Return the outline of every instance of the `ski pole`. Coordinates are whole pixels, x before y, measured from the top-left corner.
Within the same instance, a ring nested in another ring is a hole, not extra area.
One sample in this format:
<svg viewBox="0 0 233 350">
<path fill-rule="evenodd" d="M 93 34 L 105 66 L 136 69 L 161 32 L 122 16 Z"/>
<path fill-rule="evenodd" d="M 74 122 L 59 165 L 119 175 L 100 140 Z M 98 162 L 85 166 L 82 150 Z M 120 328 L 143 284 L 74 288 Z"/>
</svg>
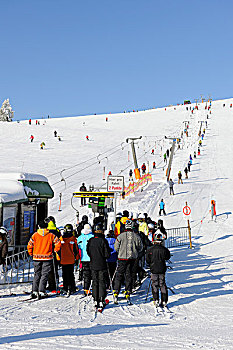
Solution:
<svg viewBox="0 0 233 350">
<path fill-rule="evenodd" d="M 109 289 L 111 286 L 113 291 L 113 287 L 111 285 L 112 281 L 114 281 L 115 275 L 116 275 L 117 267 L 116 268 L 113 275 L 112 280 L 111 282 L 111 280 L 110 278 L 111 283 L 110 284 Z"/>
<path fill-rule="evenodd" d="M 55 283 L 56 287 L 56 291 L 58 291 L 58 282 L 56 276 L 56 269 L 55 265 L 54 256 L 53 257 L 53 262 L 54 276 Z"/>
<path fill-rule="evenodd" d="M 176 294 L 174 290 L 170 287 L 167 287 L 167 289 L 168 289 L 174 294 Z"/>
<path fill-rule="evenodd" d="M 114 279 L 111 279 L 111 277 L 109 267 L 107 263 L 108 276 L 109 276 L 111 291 L 112 289 L 112 294 L 114 294 L 113 289 L 112 280 Z M 115 273 L 114 274 L 115 276 Z"/>
<path fill-rule="evenodd" d="M 145 302 L 147 301 L 150 287 L 151 285 L 151 281 L 152 283 L 151 278 L 149 284 L 146 297 Z"/>
</svg>

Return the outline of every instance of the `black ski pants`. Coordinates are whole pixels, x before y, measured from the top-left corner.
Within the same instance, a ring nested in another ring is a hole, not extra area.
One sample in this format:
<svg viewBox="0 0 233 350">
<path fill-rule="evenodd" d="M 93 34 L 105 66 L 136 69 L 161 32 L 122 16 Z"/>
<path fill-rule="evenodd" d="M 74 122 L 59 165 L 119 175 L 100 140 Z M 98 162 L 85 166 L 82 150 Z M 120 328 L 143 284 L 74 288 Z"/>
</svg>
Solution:
<svg viewBox="0 0 233 350">
<path fill-rule="evenodd" d="M 166 302 L 167 304 L 168 298 L 168 292 L 165 280 L 165 274 L 151 274 L 152 287 L 152 291 L 153 299 L 159 301 L 159 289 L 161 292 L 161 302 Z"/>
<path fill-rule="evenodd" d="M 106 291 L 106 280 L 107 270 L 93 270 L 91 271 L 92 275 L 92 295 L 94 299 L 94 301 L 96 301 L 100 302 L 100 301 L 104 302 L 105 299 L 107 294 Z"/>
<path fill-rule="evenodd" d="M 91 283 L 91 278 L 92 274 L 91 276 L 90 262 L 84 261 L 82 263 L 83 275 L 84 285 L 83 289 L 85 290 L 89 290 Z"/>
<path fill-rule="evenodd" d="M 133 267 L 132 274 L 132 287 L 134 288 L 137 281 L 137 275 L 138 277 L 138 281 L 141 285 L 141 282 L 144 277 L 146 273 L 143 267 L 144 266 L 143 261 L 144 256 L 140 258 L 137 258 Z"/>
<path fill-rule="evenodd" d="M 41 292 L 45 293 L 46 291 L 46 286 L 48 279 L 49 274 L 51 271 L 53 267 L 53 260 L 46 260 L 44 261 L 33 261 L 34 267 L 34 276 L 32 290 L 34 292 Z"/>
<path fill-rule="evenodd" d="M 72 292 L 76 291 L 75 281 L 74 272 L 74 264 L 69 264 L 65 265 L 62 265 L 62 269 L 63 285 L 63 289 L 68 292 L 68 291 Z"/>
<path fill-rule="evenodd" d="M 159 213 L 159 217 L 160 215 L 161 217 L 162 211 L 164 215 L 166 215 L 165 210 L 160 208 Z"/>
<path fill-rule="evenodd" d="M 81 197 L 81 203 L 82 207 L 84 205 L 86 205 L 86 198 L 85 197 Z"/>
<path fill-rule="evenodd" d="M 118 264 L 117 269 L 114 286 L 114 290 L 116 290 L 116 293 L 120 294 L 121 284 L 125 276 L 125 290 L 130 293 L 132 292 L 132 285 L 133 277 L 132 279 L 133 273 L 133 269 L 135 265 L 135 259 L 130 259 L 126 260 L 118 260 Z"/>
</svg>

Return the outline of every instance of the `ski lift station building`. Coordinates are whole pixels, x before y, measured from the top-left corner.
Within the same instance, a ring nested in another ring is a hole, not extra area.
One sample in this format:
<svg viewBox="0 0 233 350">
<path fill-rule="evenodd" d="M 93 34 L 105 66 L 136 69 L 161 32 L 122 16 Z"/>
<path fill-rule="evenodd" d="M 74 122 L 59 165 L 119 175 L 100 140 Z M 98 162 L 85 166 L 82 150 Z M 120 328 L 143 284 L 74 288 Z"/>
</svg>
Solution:
<svg viewBox="0 0 233 350">
<path fill-rule="evenodd" d="M 6 227 L 8 231 L 9 246 L 22 245 L 26 245 L 30 237 L 36 230 L 37 223 L 47 217 L 48 213 L 48 199 L 53 198 L 54 197 L 54 193 L 48 182 L 48 179 L 44 176 L 36 174 L 26 173 L 0 173 L 0 226 Z"/>
</svg>

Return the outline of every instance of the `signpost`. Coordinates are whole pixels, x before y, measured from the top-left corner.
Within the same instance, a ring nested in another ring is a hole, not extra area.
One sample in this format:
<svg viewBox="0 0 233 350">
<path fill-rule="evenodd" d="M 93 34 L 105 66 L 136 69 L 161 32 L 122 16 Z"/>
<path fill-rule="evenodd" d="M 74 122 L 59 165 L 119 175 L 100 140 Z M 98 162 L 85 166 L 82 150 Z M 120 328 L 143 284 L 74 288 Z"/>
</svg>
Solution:
<svg viewBox="0 0 233 350">
<path fill-rule="evenodd" d="M 122 193 L 124 190 L 124 176 L 115 176 L 109 175 L 107 181 L 107 190 L 110 192 L 114 192 L 114 223 L 116 223 L 116 207 L 117 197 L 117 193 Z"/>
<path fill-rule="evenodd" d="M 189 220 L 191 216 L 191 208 L 187 205 L 187 201 L 185 207 L 184 205 L 182 212 L 183 210 L 183 214 L 185 218 L 186 220 L 187 218 L 188 228 L 189 234 L 190 248 L 192 249 L 191 233 L 190 222 Z"/>
</svg>

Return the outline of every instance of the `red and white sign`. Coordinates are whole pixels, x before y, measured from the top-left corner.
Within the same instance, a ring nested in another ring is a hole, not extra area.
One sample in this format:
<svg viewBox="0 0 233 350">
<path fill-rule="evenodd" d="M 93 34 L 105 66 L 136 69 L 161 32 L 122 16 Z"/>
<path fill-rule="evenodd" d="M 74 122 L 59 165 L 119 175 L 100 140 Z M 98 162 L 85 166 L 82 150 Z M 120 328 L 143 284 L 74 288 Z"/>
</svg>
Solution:
<svg viewBox="0 0 233 350">
<path fill-rule="evenodd" d="M 107 191 L 112 192 L 123 192 L 124 190 L 124 176 L 108 176 L 107 183 Z"/>
<path fill-rule="evenodd" d="M 189 218 L 191 213 L 191 208 L 190 207 L 186 205 L 187 206 L 183 207 L 183 213 L 186 218 Z"/>
</svg>

